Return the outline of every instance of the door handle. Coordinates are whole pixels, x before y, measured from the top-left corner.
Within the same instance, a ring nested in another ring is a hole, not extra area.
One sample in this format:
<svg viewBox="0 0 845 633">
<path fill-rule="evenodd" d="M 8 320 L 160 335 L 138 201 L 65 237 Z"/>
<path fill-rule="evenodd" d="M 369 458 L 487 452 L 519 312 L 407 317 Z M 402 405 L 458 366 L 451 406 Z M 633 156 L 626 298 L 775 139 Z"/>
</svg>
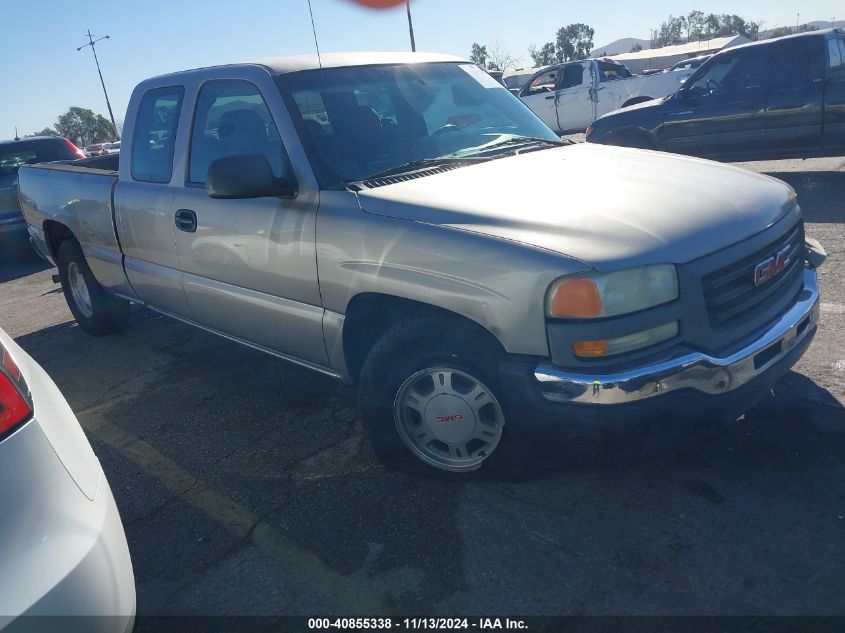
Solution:
<svg viewBox="0 0 845 633">
<path fill-rule="evenodd" d="M 177 228 L 182 231 L 192 233 L 197 231 L 197 217 L 195 211 L 188 209 L 178 209 L 175 214 L 175 223 Z"/>
<path fill-rule="evenodd" d="M 553 95 L 546 96 L 545 99 L 548 100 L 555 99 L 556 97 L 557 96 L 553 94 Z"/>
</svg>

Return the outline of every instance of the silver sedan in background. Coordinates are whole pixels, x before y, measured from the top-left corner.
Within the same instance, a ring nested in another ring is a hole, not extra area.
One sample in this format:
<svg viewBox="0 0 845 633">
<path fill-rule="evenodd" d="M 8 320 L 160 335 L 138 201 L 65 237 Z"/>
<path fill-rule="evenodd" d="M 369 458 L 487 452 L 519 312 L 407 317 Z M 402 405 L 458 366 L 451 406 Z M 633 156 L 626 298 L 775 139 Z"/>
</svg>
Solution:
<svg viewBox="0 0 845 633">
<path fill-rule="evenodd" d="M 69 405 L 47 373 L 0 328 L 0 531 L 3 536 L 0 546 L 0 629 L 5 633 L 47 630 L 122 633 L 132 630 L 136 604 L 133 571 L 122 523 L 111 491 L 97 459 Z"/>
</svg>

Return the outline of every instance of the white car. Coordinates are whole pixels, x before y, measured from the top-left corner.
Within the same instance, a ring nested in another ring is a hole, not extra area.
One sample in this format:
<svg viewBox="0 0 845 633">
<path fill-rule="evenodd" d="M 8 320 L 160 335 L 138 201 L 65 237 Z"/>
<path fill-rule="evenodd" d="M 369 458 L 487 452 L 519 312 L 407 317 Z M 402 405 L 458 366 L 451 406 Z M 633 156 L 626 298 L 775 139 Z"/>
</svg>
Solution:
<svg viewBox="0 0 845 633">
<path fill-rule="evenodd" d="M 0 328 L 0 501 L 0 534 L 4 535 L 0 547 L 0 629 L 51 630 L 119 633 L 132 631 L 136 602 L 132 565 L 120 516 L 101 466 L 67 402 L 47 373 Z M 44 624 L 38 616 L 49 616 L 49 626 Z"/>
<path fill-rule="evenodd" d="M 108 143 L 104 144 L 103 149 L 103 153 L 108 154 L 118 154 L 120 151 L 120 144 L 121 146 L 120 140 L 116 142 Z"/>
<path fill-rule="evenodd" d="M 626 66 L 609 59 L 589 59 L 546 67 L 535 74 L 520 90 L 518 97 L 553 130 L 560 133 L 585 130 L 596 119 L 614 110 L 669 95 L 677 91 L 684 76 L 668 73 L 633 76 Z"/>
</svg>

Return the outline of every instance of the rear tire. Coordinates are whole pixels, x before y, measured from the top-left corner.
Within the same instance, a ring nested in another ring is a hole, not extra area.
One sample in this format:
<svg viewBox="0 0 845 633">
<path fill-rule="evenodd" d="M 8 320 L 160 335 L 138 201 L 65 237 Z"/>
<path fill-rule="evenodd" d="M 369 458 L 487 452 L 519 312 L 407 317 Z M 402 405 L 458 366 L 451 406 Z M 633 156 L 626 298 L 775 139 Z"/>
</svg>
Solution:
<svg viewBox="0 0 845 633">
<path fill-rule="evenodd" d="M 61 284 L 66 301 L 76 321 L 85 332 L 97 336 L 102 336 L 116 332 L 124 328 L 128 323 L 130 312 L 129 302 L 110 294 L 94 277 L 86 261 L 79 244 L 76 240 L 68 239 L 60 244 L 56 258 Z"/>
<path fill-rule="evenodd" d="M 498 379 L 498 364 L 500 353 L 476 326 L 457 318 L 435 314 L 424 314 L 403 320 L 390 328 L 373 347 L 362 368 L 359 385 L 359 404 L 362 421 L 377 457 L 389 467 L 429 475 L 460 479 L 502 471 L 501 466 L 511 461 L 504 448 L 514 448 L 510 437 L 505 441 L 505 410 Z"/>
</svg>

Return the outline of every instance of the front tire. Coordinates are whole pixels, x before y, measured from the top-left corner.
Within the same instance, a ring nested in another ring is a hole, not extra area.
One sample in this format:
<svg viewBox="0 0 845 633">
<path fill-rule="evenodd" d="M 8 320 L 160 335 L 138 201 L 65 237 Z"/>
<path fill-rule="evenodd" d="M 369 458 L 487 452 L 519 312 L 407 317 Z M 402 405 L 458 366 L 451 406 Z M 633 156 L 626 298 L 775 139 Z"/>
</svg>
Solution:
<svg viewBox="0 0 845 633">
<path fill-rule="evenodd" d="M 82 329 L 91 335 L 100 336 L 113 333 L 124 328 L 128 322 L 130 311 L 129 302 L 108 293 L 94 277 L 86 261 L 79 244 L 76 240 L 69 239 L 60 244 L 56 258 L 62 289 L 70 311 Z"/>
<path fill-rule="evenodd" d="M 359 385 L 359 402 L 363 424 L 376 454 L 387 466 L 420 473 L 463 478 L 483 467 L 485 472 L 495 470 L 504 459 L 501 445 L 505 429 L 505 414 L 498 383 L 498 349 L 472 324 L 456 318 L 434 314 L 411 317 L 392 326 L 373 347 L 362 368 Z"/>
</svg>

